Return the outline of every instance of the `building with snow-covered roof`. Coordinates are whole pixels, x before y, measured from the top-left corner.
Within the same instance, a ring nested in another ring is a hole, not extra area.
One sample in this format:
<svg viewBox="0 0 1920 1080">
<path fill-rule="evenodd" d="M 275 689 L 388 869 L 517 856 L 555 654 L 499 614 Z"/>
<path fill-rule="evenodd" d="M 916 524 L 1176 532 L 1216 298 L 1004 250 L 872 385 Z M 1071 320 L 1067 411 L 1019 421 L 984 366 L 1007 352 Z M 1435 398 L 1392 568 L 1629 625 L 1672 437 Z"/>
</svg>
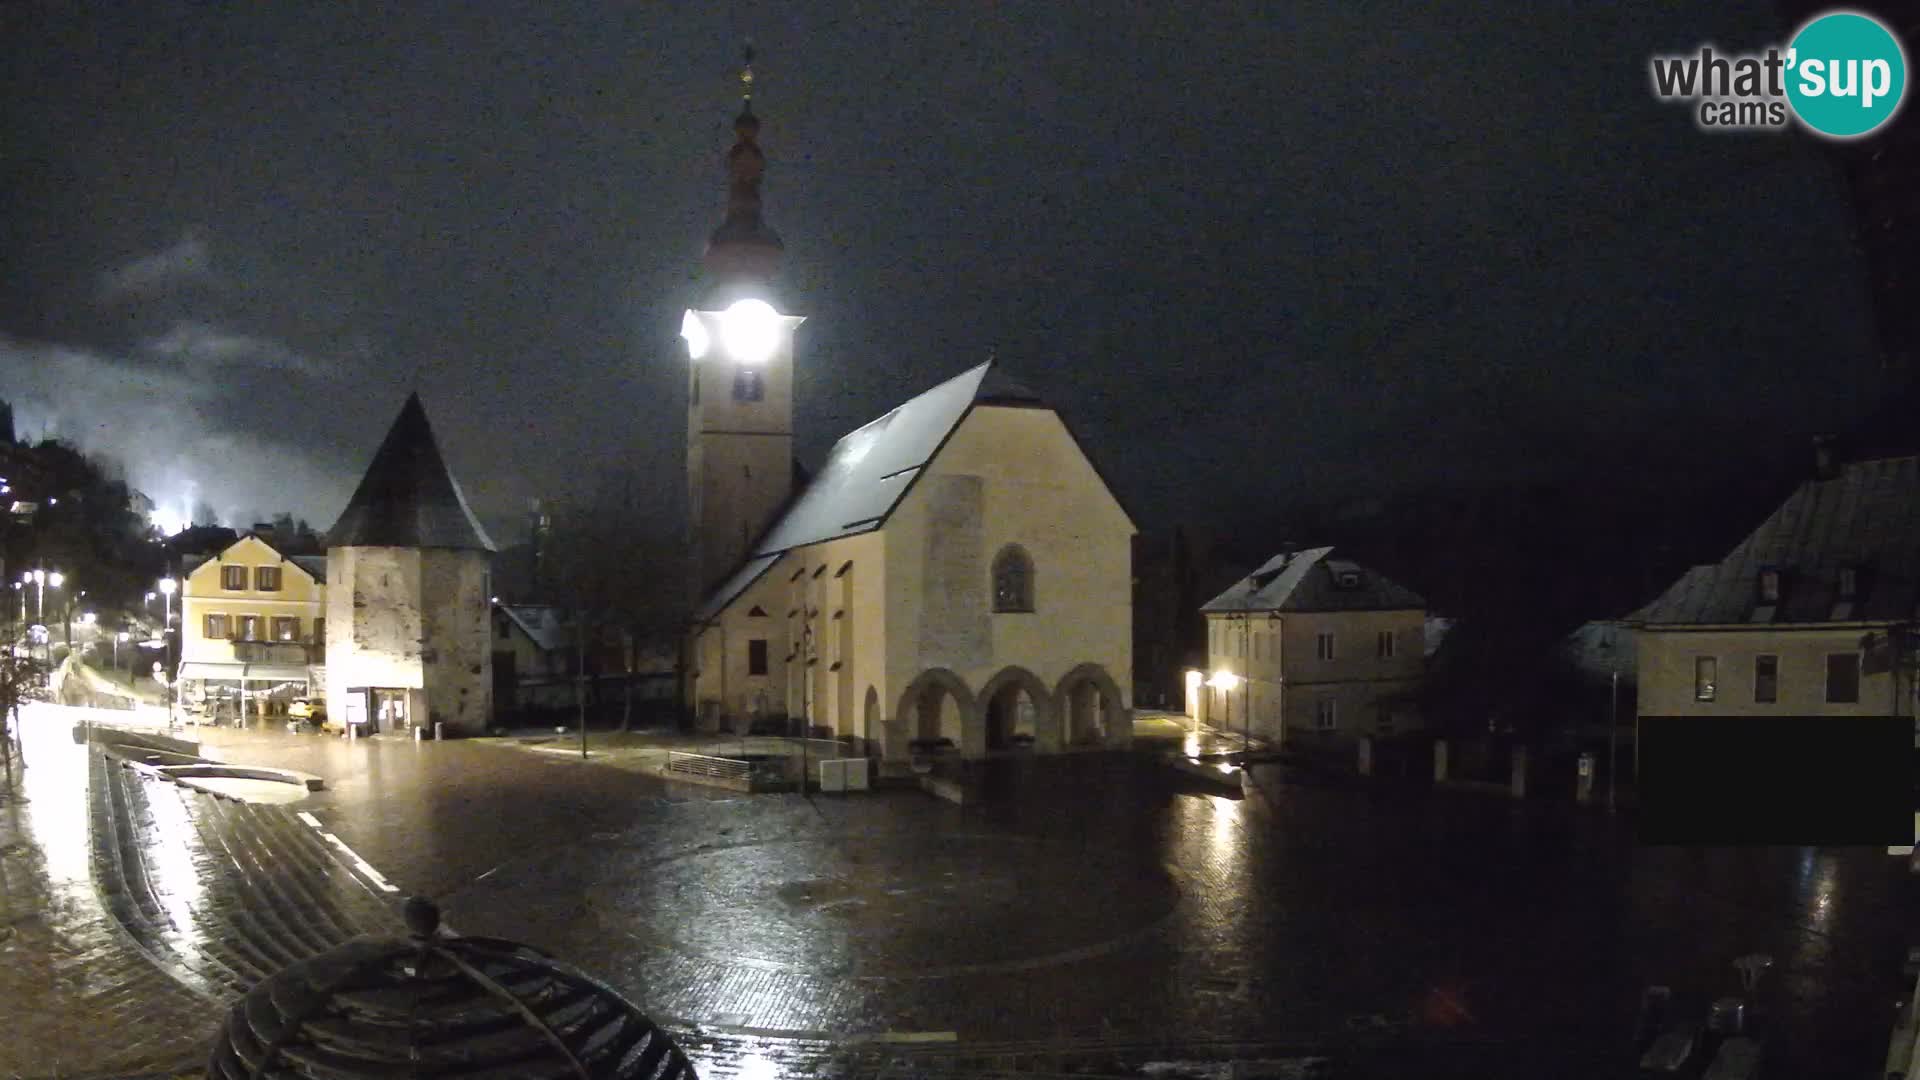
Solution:
<svg viewBox="0 0 1920 1080">
<path fill-rule="evenodd" d="M 1843 463 L 1823 452 L 1815 476 L 1802 484 L 1723 559 L 1690 569 L 1630 620 L 1636 627 L 1639 716 L 1913 716 L 1913 687 L 1897 677 L 1886 646 L 1890 636 L 1904 636 L 1920 616 L 1920 456 L 1899 456 Z"/>
<path fill-rule="evenodd" d="M 1282 552 L 1202 606 L 1208 629 L 1208 669 L 1188 673 L 1188 713 L 1214 726 L 1273 742 L 1333 744 L 1363 736 L 1401 735 L 1422 725 L 1411 698 L 1424 673 L 1426 633 L 1425 600 L 1414 592 L 1327 547 Z"/>
<path fill-rule="evenodd" d="M 895 761 L 942 739 L 967 758 L 1004 748 L 1123 745 L 1130 739 L 1131 520 L 1058 414 L 990 361 L 956 375 L 840 438 L 819 474 L 797 485 L 792 459 L 793 336 L 802 320 L 775 307 L 768 287 L 782 256 L 778 238 L 760 221 L 758 120 L 748 108 L 736 122 L 727 220 L 712 238 L 705 261 L 715 287 L 682 321 L 689 352 L 689 516 L 698 596 L 685 692 L 704 731 L 786 724 L 847 740 L 858 750 Z"/>
</svg>

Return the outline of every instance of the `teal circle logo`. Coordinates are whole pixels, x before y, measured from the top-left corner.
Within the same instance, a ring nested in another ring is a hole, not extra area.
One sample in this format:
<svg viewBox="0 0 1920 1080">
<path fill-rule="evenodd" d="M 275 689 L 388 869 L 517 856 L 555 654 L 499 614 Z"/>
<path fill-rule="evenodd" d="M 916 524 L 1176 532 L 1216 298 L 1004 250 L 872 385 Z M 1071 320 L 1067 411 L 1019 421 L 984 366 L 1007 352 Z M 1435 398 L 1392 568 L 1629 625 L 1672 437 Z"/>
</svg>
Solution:
<svg viewBox="0 0 1920 1080">
<path fill-rule="evenodd" d="M 1819 16 L 1805 25 L 1789 45 L 1786 94 L 1799 120 L 1815 132 L 1832 138 L 1847 139 L 1866 135 L 1887 123 L 1899 109 L 1906 87 L 1906 57 L 1899 41 L 1882 23 L 1867 15 L 1842 11 Z"/>
</svg>

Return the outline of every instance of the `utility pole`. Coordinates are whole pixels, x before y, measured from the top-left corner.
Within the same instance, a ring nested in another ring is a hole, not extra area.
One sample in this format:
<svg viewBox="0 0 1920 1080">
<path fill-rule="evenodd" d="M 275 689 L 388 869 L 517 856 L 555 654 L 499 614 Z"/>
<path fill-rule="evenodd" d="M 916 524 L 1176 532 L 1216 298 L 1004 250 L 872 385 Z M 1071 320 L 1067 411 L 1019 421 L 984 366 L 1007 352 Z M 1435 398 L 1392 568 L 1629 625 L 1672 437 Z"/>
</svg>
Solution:
<svg viewBox="0 0 1920 1080">
<path fill-rule="evenodd" d="M 580 753 L 583 760 L 588 757 L 587 739 L 586 680 L 584 663 L 585 649 L 585 613 L 583 609 L 576 608 L 576 666 L 577 672 L 576 695 L 580 733 Z"/>
<path fill-rule="evenodd" d="M 1619 673 L 1617 669 L 1611 673 L 1611 698 L 1609 714 L 1609 767 L 1607 800 L 1609 813 L 1616 812 L 1617 737 L 1618 733 L 1618 705 Z"/>
</svg>

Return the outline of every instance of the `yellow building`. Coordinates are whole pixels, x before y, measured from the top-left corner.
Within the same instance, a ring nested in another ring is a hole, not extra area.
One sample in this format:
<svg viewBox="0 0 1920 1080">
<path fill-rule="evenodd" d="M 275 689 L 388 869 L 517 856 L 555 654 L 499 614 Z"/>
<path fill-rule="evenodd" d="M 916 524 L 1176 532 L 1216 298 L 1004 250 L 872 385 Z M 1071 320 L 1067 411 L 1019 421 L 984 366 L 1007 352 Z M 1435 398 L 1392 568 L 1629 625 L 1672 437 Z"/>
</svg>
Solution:
<svg viewBox="0 0 1920 1080">
<path fill-rule="evenodd" d="M 1915 688 L 1886 657 L 1887 640 L 1911 627 L 1920 592 L 1915 585 L 1914 505 L 1920 505 L 1920 458 L 1908 456 L 1846 463 L 1823 460 L 1818 476 L 1802 485 L 1722 561 L 1692 568 L 1658 598 L 1634 615 L 1639 672 L 1638 711 L 1644 724 L 1666 717 L 1878 717 L 1915 715 Z"/>
<path fill-rule="evenodd" d="M 1125 746 L 1131 735 L 1131 547 L 1135 526 L 1057 413 L 988 362 L 959 374 L 839 439 L 818 475 L 796 488 L 792 456 L 793 336 L 802 319 L 779 311 L 769 286 L 783 254 L 780 239 L 761 221 L 759 121 L 748 108 L 736 121 L 727 218 L 713 236 L 705 260 L 713 286 L 682 322 L 689 353 L 689 509 L 700 602 L 691 636 L 686 694 L 703 730 L 805 729 L 847 741 L 855 751 L 895 760 L 942 740 L 970 759 L 1006 747 Z"/>
<path fill-rule="evenodd" d="M 185 573 L 181 593 L 181 660 L 178 672 L 183 701 L 213 714 L 237 715 L 243 707 L 253 717 L 279 710 L 287 701 L 323 684 L 326 557 L 284 555 L 271 545 L 271 537 L 250 533 Z"/>
<path fill-rule="evenodd" d="M 1422 723 L 1408 699 L 1424 674 L 1425 602 L 1421 597 L 1380 574 L 1321 547 L 1277 556 L 1203 606 L 1208 628 L 1208 670 L 1189 674 L 1188 714 L 1224 730 L 1292 744 L 1347 742 L 1358 737 L 1403 734 Z"/>
</svg>

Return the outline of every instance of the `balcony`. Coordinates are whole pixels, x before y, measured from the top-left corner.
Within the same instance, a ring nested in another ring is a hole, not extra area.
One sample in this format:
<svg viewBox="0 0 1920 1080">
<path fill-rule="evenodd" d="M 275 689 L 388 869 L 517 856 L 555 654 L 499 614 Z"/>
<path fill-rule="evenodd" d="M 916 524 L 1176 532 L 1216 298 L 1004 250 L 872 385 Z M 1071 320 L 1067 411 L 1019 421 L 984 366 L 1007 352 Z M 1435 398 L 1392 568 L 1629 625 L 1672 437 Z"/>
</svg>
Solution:
<svg viewBox="0 0 1920 1080">
<path fill-rule="evenodd" d="M 216 640 L 188 641 L 188 654 L 183 659 L 193 662 L 312 666 L 325 663 L 325 642 L 291 642 Z"/>
</svg>

